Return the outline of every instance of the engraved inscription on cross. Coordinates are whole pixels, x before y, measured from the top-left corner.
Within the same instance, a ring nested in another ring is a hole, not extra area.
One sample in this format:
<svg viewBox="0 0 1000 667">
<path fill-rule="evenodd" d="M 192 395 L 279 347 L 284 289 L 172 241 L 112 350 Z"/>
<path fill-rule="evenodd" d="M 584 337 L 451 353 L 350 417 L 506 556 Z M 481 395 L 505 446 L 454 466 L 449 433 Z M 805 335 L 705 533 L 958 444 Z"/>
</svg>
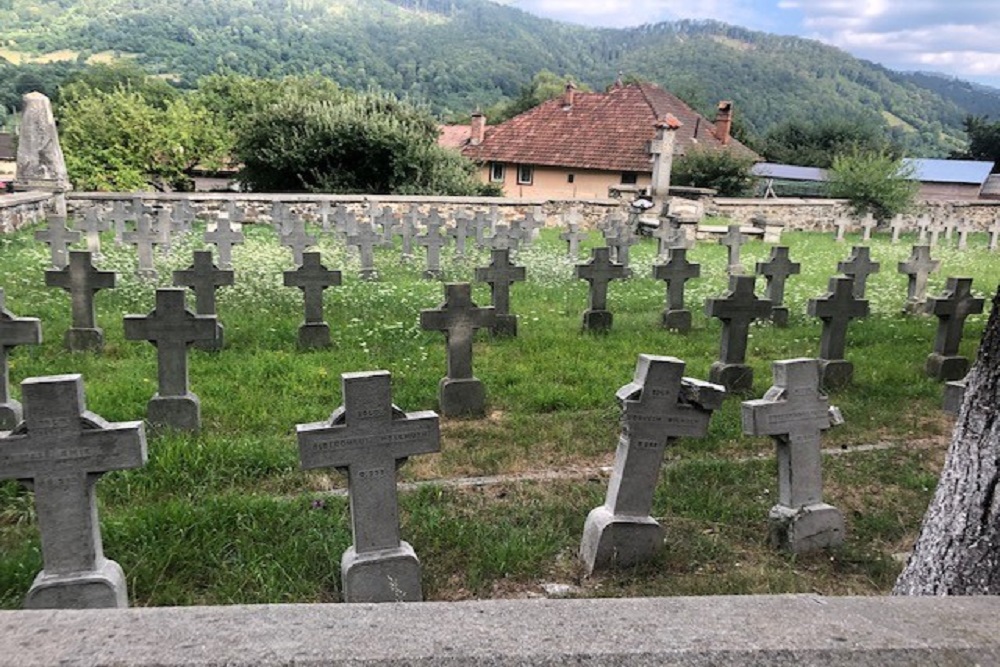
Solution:
<svg viewBox="0 0 1000 667">
<path fill-rule="evenodd" d="M 328 422 L 298 425 L 296 429 L 302 469 L 334 467 L 347 472 L 354 546 L 358 554 L 400 548 L 396 470 L 410 456 L 440 451 L 439 417 L 432 411 L 404 413 L 391 402 L 390 374 L 384 371 L 361 373 L 346 373 L 342 375 L 343 405 L 334 412 Z"/>
<path fill-rule="evenodd" d="M 232 267 L 232 250 L 234 245 L 244 244 L 244 235 L 242 231 L 242 224 L 238 221 L 243 217 L 241 212 L 237 212 L 235 205 L 230 204 L 231 208 L 226 215 L 218 215 L 214 227 L 210 226 L 206 231 L 203 237 L 205 243 L 215 245 L 217 249 L 219 258 L 219 268 L 228 269 Z"/>
<path fill-rule="evenodd" d="M 41 321 L 36 318 L 18 317 L 6 309 L 4 288 L 0 288 L 0 431 L 7 431 L 13 429 L 21 419 L 22 412 L 20 403 L 10 397 L 8 358 L 9 350 L 18 345 L 39 345 L 42 341 Z"/>
<path fill-rule="evenodd" d="M 922 312 L 926 301 L 926 292 L 929 275 L 937 270 L 940 265 L 940 260 L 933 260 L 930 255 L 930 246 L 924 245 L 917 245 L 912 247 L 911 255 L 907 260 L 898 264 L 898 272 L 908 276 L 908 291 L 905 312 L 916 313 Z"/>
<path fill-rule="evenodd" d="M 47 216 L 47 229 L 34 232 L 34 239 L 48 244 L 50 248 L 50 260 L 53 267 L 60 269 L 67 265 L 67 246 L 77 242 L 81 237 L 80 232 L 66 228 L 66 218 L 62 216 Z"/>
<path fill-rule="evenodd" d="M 94 487 L 101 475 L 107 472 L 141 467 L 147 460 L 145 433 L 141 422 L 109 423 L 86 409 L 82 379 L 79 374 L 27 379 L 22 384 L 25 418 L 20 427 L 0 441 L 0 479 L 32 480 L 42 548 L 43 568 L 28 595 L 25 606 L 39 608 L 58 606 L 127 607 L 124 578 L 118 565 L 104 558 Z M 72 595 L 73 583 L 79 585 L 80 595 Z M 102 593 L 92 590 L 102 584 Z"/>
<path fill-rule="evenodd" d="M 588 309 L 592 311 L 606 311 L 608 287 L 610 280 L 626 278 L 626 270 L 622 265 L 611 261 L 610 256 L 610 249 L 606 247 L 592 248 L 592 258 L 585 263 L 576 265 L 576 278 L 586 280 L 590 284 Z"/>
<path fill-rule="evenodd" d="M 870 254 L 870 248 L 866 246 L 854 246 L 848 259 L 838 263 L 838 271 L 853 279 L 853 292 L 855 297 L 859 299 L 865 298 L 867 280 L 869 276 L 880 272 L 880 263 L 871 261 Z"/>
</svg>

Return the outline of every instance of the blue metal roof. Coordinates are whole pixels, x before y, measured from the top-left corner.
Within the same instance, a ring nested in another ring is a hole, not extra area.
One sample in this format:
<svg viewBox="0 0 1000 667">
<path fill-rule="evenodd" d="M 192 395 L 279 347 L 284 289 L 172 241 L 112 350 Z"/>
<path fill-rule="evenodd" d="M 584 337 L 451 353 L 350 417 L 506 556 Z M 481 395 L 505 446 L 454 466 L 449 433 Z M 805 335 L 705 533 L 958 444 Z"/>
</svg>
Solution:
<svg viewBox="0 0 1000 667">
<path fill-rule="evenodd" d="M 818 182 L 827 181 L 826 170 L 818 168 L 778 164 L 772 163 L 757 163 L 752 168 L 752 173 L 756 176 L 767 178 L 772 178 L 785 180 L 806 181 L 814 181 Z"/>
<path fill-rule="evenodd" d="M 995 162 L 980 161 L 933 159 L 904 158 L 903 163 L 914 167 L 914 179 L 923 182 L 960 183 L 982 185 L 986 180 L 993 168 Z"/>
</svg>

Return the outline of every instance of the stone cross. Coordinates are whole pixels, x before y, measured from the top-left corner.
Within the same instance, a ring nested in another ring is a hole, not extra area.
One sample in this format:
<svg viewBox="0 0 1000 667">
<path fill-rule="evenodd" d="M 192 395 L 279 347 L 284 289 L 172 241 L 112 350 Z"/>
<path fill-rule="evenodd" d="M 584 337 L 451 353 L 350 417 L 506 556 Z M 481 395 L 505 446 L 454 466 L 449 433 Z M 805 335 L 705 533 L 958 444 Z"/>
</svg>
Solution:
<svg viewBox="0 0 1000 667">
<path fill-rule="evenodd" d="M 191 288 L 196 298 L 196 314 L 216 316 L 216 291 L 218 287 L 234 285 L 234 274 L 232 270 L 222 270 L 214 264 L 212 252 L 208 250 L 194 251 L 193 264 L 185 270 L 177 270 L 172 273 L 174 286 Z M 212 340 L 200 340 L 195 342 L 194 346 L 208 351 L 221 350 L 224 345 L 224 326 L 218 322 L 217 336 Z"/>
<path fill-rule="evenodd" d="M 185 306 L 185 289 L 164 288 L 156 290 L 156 306 L 147 316 L 127 315 L 124 319 L 125 338 L 129 340 L 145 340 L 157 347 L 158 371 L 158 390 L 147 405 L 147 419 L 152 424 L 161 425 L 180 430 L 195 431 L 200 428 L 200 400 L 188 387 L 188 346 L 195 341 L 215 339 L 218 326 L 215 316 L 192 314 Z"/>
<path fill-rule="evenodd" d="M 940 260 L 933 260 L 930 255 L 930 247 L 925 245 L 915 245 L 912 249 L 910 257 L 906 261 L 898 263 L 898 272 L 908 276 L 908 288 L 907 301 L 904 307 L 904 312 L 912 314 L 923 314 L 926 301 L 926 292 L 929 275 L 937 270 L 940 265 Z"/>
<path fill-rule="evenodd" d="M 159 242 L 159 238 L 153 228 L 151 215 L 143 212 L 138 218 L 136 231 L 128 231 L 123 234 L 123 242 L 136 247 L 138 260 L 137 274 L 140 278 L 153 279 L 158 275 L 154 265 L 153 249 L 155 244 Z"/>
<path fill-rule="evenodd" d="M 102 218 L 100 210 L 97 206 L 91 206 L 84 212 L 82 218 L 76 219 L 76 226 L 77 230 L 84 234 L 86 241 L 88 251 L 95 257 L 99 257 L 101 250 L 101 243 L 100 234 L 110 228 L 109 222 Z"/>
<path fill-rule="evenodd" d="M 989 239 L 988 246 L 990 251 L 995 252 L 1000 246 L 1000 216 L 997 216 L 989 229 Z"/>
<path fill-rule="evenodd" d="M 485 390 L 481 381 L 474 377 L 472 367 L 474 333 L 477 329 L 494 327 L 496 321 L 494 307 L 479 308 L 471 299 L 471 285 L 467 283 L 445 284 L 445 302 L 437 309 L 422 310 L 420 316 L 421 329 L 444 331 L 447 347 L 447 373 L 439 385 L 439 401 L 442 414 L 446 416 L 475 415 L 485 415 Z"/>
<path fill-rule="evenodd" d="M 786 280 L 789 276 L 800 274 L 802 265 L 789 259 L 789 248 L 785 246 L 772 247 L 769 259 L 765 262 L 756 262 L 756 274 L 764 276 L 766 280 L 765 298 L 771 301 L 772 305 L 771 321 L 778 327 L 787 327 L 789 318 L 789 309 L 783 304 Z"/>
<path fill-rule="evenodd" d="M 485 212 L 481 211 L 477 211 L 471 223 L 474 233 L 475 243 L 477 247 L 482 248 L 486 246 L 486 229 L 490 228 L 490 222 Z"/>
<path fill-rule="evenodd" d="M 951 241 L 954 232 L 958 225 L 958 223 L 952 216 L 955 212 L 953 210 L 949 210 L 946 215 L 945 219 L 943 222 L 945 241 Z"/>
<path fill-rule="evenodd" d="M 273 227 L 280 237 L 287 231 L 288 227 L 290 211 L 288 207 L 284 202 L 278 201 L 273 201 L 269 213 Z"/>
<path fill-rule="evenodd" d="M 234 218 L 233 211 L 226 215 L 218 215 L 215 224 L 207 229 L 203 237 L 205 243 L 215 245 L 217 249 L 219 258 L 219 267 L 223 269 L 230 269 L 232 265 L 232 246 L 244 244 L 244 235 L 242 231 L 242 225 Z"/>
<path fill-rule="evenodd" d="M 446 234 L 454 239 L 455 249 L 455 254 L 460 257 L 464 257 L 466 253 L 466 241 L 470 234 L 470 227 L 471 217 L 465 212 L 460 212 L 455 215 L 454 222 L 454 226 Z"/>
<path fill-rule="evenodd" d="M 112 205 L 112 210 L 107 219 L 113 224 L 115 243 L 121 246 L 124 242 L 123 236 L 127 229 L 126 223 L 137 220 L 139 214 L 134 209 L 130 210 L 126 208 L 126 203 L 122 200 L 115 200 Z"/>
<path fill-rule="evenodd" d="M 41 321 L 36 318 L 18 317 L 6 309 L 4 288 L 0 288 L 0 431 L 9 431 L 14 429 L 22 419 L 22 405 L 10 396 L 8 357 L 9 351 L 18 345 L 39 345 L 42 341 Z"/>
<path fill-rule="evenodd" d="M 101 271 L 93 266 L 90 253 L 86 251 L 71 251 L 69 264 L 65 269 L 45 271 L 46 286 L 57 287 L 70 292 L 71 302 L 72 324 L 64 339 L 65 347 L 71 351 L 102 351 L 104 342 L 102 329 L 97 328 L 94 301 L 95 293 L 100 290 L 114 288 L 116 283 L 116 273 L 111 271 Z"/>
<path fill-rule="evenodd" d="M 440 279 L 444 276 L 440 266 L 441 249 L 447 243 L 447 239 L 441 232 L 444 222 L 436 208 L 431 210 L 425 221 L 426 231 L 423 235 L 416 237 L 416 244 L 426 248 L 426 268 L 423 275 L 427 279 Z"/>
<path fill-rule="evenodd" d="M 620 264 L 624 267 L 626 273 L 626 277 L 630 277 L 632 273 L 630 266 L 630 248 L 639 243 L 639 238 L 632 226 L 630 220 L 626 219 L 619 222 L 618 226 L 614 234 L 609 239 L 609 246 L 612 246 L 612 254 L 616 262 Z"/>
<path fill-rule="evenodd" d="M 748 240 L 747 236 L 741 233 L 739 225 L 729 225 L 727 233 L 723 237 L 719 239 L 719 244 L 727 247 L 728 253 L 728 268 L 727 270 L 730 275 L 742 275 L 744 272 L 740 257 L 740 251 L 743 244 Z"/>
<path fill-rule="evenodd" d="M 367 221 L 358 222 L 355 234 L 347 236 L 346 244 L 357 248 L 360 256 L 360 264 L 359 275 L 362 280 L 375 280 L 379 277 L 374 264 L 374 255 L 373 248 L 382 242 L 382 236 L 376 232 L 371 222 Z"/>
<path fill-rule="evenodd" d="M 819 374 L 822 385 L 828 388 L 838 388 L 850 384 L 853 376 L 853 364 L 845 359 L 847 331 L 851 320 L 869 316 L 869 302 L 855 296 L 852 277 L 836 276 L 830 279 L 828 293 L 821 298 L 809 300 L 807 309 L 808 315 L 822 319 L 823 325 L 820 342 Z"/>
<path fill-rule="evenodd" d="M 841 217 L 835 222 L 836 232 L 835 242 L 841 243 L 845 241 L 846 232 L 847 232 L 851 225 L 851 221 L 845 217 Z"/>
<path fill-rule="evenodd" d="M 316 211 L 317 220 L 320 224 L 322 232 L 327 234 L 331 232 L 331 215 L 334 209 L 333 205 L 329 199 L 323 199 L 318 204 Z"/>
<path fill-rule="evenodd" d="M 770 300 L 758 298 L 755 293 L 755 276 L 730 275 L 729 290 L 719 298 L 709 299 L 705 301 L 706 315 L 722 320 L 722 329 L 719 359 L 710 367 L 710 381 L 723 386 L 730 392 L 743 392 L 752 388 L 753 378 L 753 369 L 745 363 L 750 324 L 756 320 L 770 318 L 772 305 Z"/>
<path fill-rule="evenodd" d="M 906 230 L 907 224 L 901 215 L 896 215 L 890 223 L 891 237 L 891 243 L 896 244 L 899 242 L 901 234 Z"/>
<path fill-rule="evenodd" d="M 610 258 L 610 249 L 606 247 L 592 248 L 592 258 L 584 263 L 576 265 L 576 277 L 589 283 L 588 307 L 583 316 L 583 327 L 584 331 L 605 332 L 610 331 L 613 321 L 613 313 L 608 310 L 607 298 L 608 286 L 611 280 L 622 279 L 626 277 L 625 268 L 620 264 L 612 262 Z"/>
<path fill-rule="evenodd" d="M 67 246 L 79 241 L 81 237 L 80 232 L 66 228 L 66 218 L 62 216 L 49 216 L 47 220 L 47 229 L 34 232 L 34 240 L 48 243 L 50 250 L 51 265 L 59 270 L 67 266 Z"/>
<path fill-rule="evenodd" d="M 492 260 L 490 266 L 476 268 L 475 277 L 477 281 L 488 283 L 491 287 L 492 303 L 495 313 L 495 323 L 491 329 L 491 333 L 496 336 L 517 337 L 517 316 L 510 313 L 510 286 L 515 282 L 526 281 L 526 269 L 522 266 L 516 266 L 510 261 L 509 250 L 491 250 Z"/>
<path fill-rule="evenodd" d="M 180 233 L 184 234 L 190 232 L 192 224 L 196 217 L 196 212 L 189 199 L 184 199 L 172 206 L 170 211 L 171 231 L 175 233 Z"/>
<path fill-rule="evenodd" d="M 861 226 L 863 231 L 862 238 L 862 242 L 868 242 L 871 240 L 873 232 L 877 226 L 877 222 L 870 211 L 861 222 Z"/>
<path fill-rule="evenodd" d="M 591 511 L 586 520 L 579 554 L 588 575 L 598 570 L 616 567 L 630 567 L 654 558 L 663 548 L 664 530 L 650 514 L 666 447 L 681 437 L 699 438 L 706 436 L 712 412 L 722 406 L 725 392 L 722 387 L 683 377 L 685 363 L 677 358 L 639 354 L 633 381 L 617 390 L 616 397 L 623 410 L 622 429 L 618 442 L 614 466 L 604 504 Z"/>
<path fill-rule="evenodd" d="M 957 246 L 957 250 L 966 250 L 968 247 L 968 237 L 971 230 L 971 226 L 967 220 L 963 218 L 959 223 L 957 230 L 958 231 Z"/>
<path fill-rule="evenodd" d="M 657 259 L 666 258 L 670 249 L 675 248 L 688 248 L 687 236 L 679 225 L 677 216 L 669 214 L 660 215 L 659 223 L 652 233 L 652 236 L 657 239 Z"/>
<path fill-rule="evenodd" d="M 949 277 L 943 294 L 939 297 L 932 297 L 927 300 L 927 312 L 940 318 L 933 351 L 926 361 L 925 368 L 927 375 L 941 381 L 957 381 L 965 377 L 969 364 L 968 359 L 958 354 L 965 322 L 969 315 L 983 313 L 985 299 L 973 297 L 971 290 L 972 278 Z"/>
<path fill-rule="evenodd" d="M 298 329 L 298 345 L 303 348 L 324 348 L 330 345 L 329 325 L 323 320 L 323 291 L 331 286 L 341 285 L 341 271 L 327 269 L 321 262 L 319 252 L 308 252 L 303 254 L 303 263 L 297 270 L 284 271 L 284 286 L 289 287 L 297 287 L 304 292 L 304 322 Z"/>
<path fill-rule="evenodd" d="M 774 384 L 761 399 L 742 402 L 743 432 L 748 435 L 772 437 L 777 445 L 778 465 L 778 501 L 769 514 L 771 540 L 774 547 L 798 554 L 841 545 L 845 537 L 844 521 L 840 511 L 822 501 L 822 464 L 821 439 L 823 431 L 843 422 L 839 412 L 820 391 L 819 368 L 816 359 L 794 359 L 773 362 Z"/>
<path fill-rule="evenodd" d="M 685 309 L 684 300 L 685 285 L 688 280 L 700 277 L 700 265 L 687 260 L 685 248 L 668 249 L 667 256 L 667 262 L 653 266 L 653 279 L 665 281 L 667 285 L 666 298 L 666 308 L 662 314 L 661 324 L 665 328 L 687 333 L 691 328 L 692 316 L 690 311 Z"/>
<path fill-rule="evenodd" d="M 583 218 L 578 208 L 574 206 L 563 216 L 566 227 L 566 231 L 561 233 L 559 237 L 561 241 L 566 241 L 568 245 L 567 250 L 567 254 L 572 258 L 576 258 L 579 253 L 579 247 L 580 241 L 586 238 L 586 234 L 581 232 L 579 228 Z"/>
<path fill-rule="evenodd" d="M 172 243 L 173 223 L 170 209 L 164 208 L 160 208 L 156 213 L 156 221 L 154 225 L 154 230 L 157 237 L 155 244 L 159 247 L 161 254 L 168 254 Z"/>
<path fill-rule="evenodd" d="M 385 371 L 359 373 L 344 373 L 341 377 L 343 403 L 326 422 L 297 425 L 296 429 L 302 469 L 336 467 L 347 474 L 353 537 L 354 542 L 341 559 L 344 602 L 422 601 L 419 562 L 411 546 L 400 538 L 396 470 L 411 456 L 440 451 L 439 417 L 432 411 L 405 413 L 391 402 L 391 375 Z"/>
<path fill-rule="evenodd" d="M 400 231 L 402 246 L 402 257 L 407 258 L 412 257 L 413 253 L 413 242 L 416 236 L 418 230 L 419 210 L 417 206 L 413 204 L 401 220 Z"/>
<path fill-rule="evenodd" d="M 918 236 L 918 242 L 921 246 L 928 242 L 928 231 L 931 223 L 930 218 L 926 215 L 924 215 L 919 217 L 917 222 Z"/>
<path fill-rule="evenodd" d="M 929 239 L 929 245 L 933 247 L 938 245 L 940 236 L 946 229 L 946 226 L 940 220 L 935 217 L 932 221 L 929 227 L 930 236 Z"/>
<path fill-rule="evenodd" d="M 0 439 L 0 479 L 32 480 L 44 569 L 36 576 L 23 605 L 30 609 L 76 608 L 123 608 L 128 606 L 126 583 L 121 567 L 115 562 L 104 557 L 95 492 L 96 483 L 105 472 L 139 468 L 148 460 L 143 422 L 109 423 L 86 409 L 82 377 L 77 374 L 27 379 L 21 384 L 24 403 L 24 422 L 20 428 Z"/>
<path fill-rule="evenodd" d="M 880 263 L 871 261 L 870 248 L 866 246 L 854 246 L 848 259 L 838 263 L 838 271 L 853 279 L 854 296 L 858 299 L 865 299 L 867 281 L 870 275 L 878 273 L 880 269 Z"/>
<path fill-rule="evenodd" d="M 308 234 L 305 228 L 305 223 L 302 217 L 296 214 L 291 214 L 286 218 L 285 229 L 280 236 L 280 244 L 292 250 L 294 266 L 301 266 L 303 263 L 303 253 L 310 247 L 315 246 L 317 241 L 315 237 Z"/>
<path fill-rule="evenodd" d="M 506 223 L 498 223 L 495 227 L 493 234 L 487 241 L 490 249 L 495 250 L 503 249 L 512 251 L 518 249 L 518 236 Z"/>
<path fill-rule="evenodd" d="M 398 217 L 390 206 L 385 206 L 378 211 L 373 217 L 373 225 L 381 230 L 380 236 L 381 240 L 379 245 L 388 246 L 392 246 L 394 235 L 400 226 L 400 221 Z"/>
</svg>

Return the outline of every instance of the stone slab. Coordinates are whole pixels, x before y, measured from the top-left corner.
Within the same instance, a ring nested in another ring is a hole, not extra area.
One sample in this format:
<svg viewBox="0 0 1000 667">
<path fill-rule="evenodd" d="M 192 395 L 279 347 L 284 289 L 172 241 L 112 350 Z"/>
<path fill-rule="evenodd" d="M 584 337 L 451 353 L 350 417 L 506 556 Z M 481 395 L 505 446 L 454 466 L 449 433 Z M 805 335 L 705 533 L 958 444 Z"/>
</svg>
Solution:
<svg viewBox="0 0 1000 667">
<path fill-rule="evenodd" d="M 583 314 L 583 323 L 582 327 L 584 331 L 595 333 L 607 333 L 611 330 L 613 323 L 613 312 L 606 310 L 586 310 Z"/>
<path fill-rule="evenodd" d="M 722 386 L 730 393 L 744 393 L 752 390 L 754 376 L 752 367 L 744 364 L 727 364 L 723 362 L 717 361 L 710 366 L 709 381 Z"/>
<path fill-rule="evenodd" d="M 331 337 L 329 325 L 324 322 L 318 323 L 303 323 L 298 329 L 298 346 L 303 349 L 319 349 L 331 347 Z"/>
<path fill-rule="evenodd" d="M 187 666 L 270 667 L 294 664 L 300 667 L 401 667 L 456 667 L 477 664 L 495 667 L 708 666 L 814 665 L 821 667 L 897 667 L 917 665 L 988 665 L 1000 663 L 1000 635 L 995 631 L 1000 605 L 999 597 L 825 597 L 814 595 L 781 595 L 610 599 L 512 600 L 413 603 L 404 605 L 330 604 L 191 607 L 72 611 L 0 611 L 0 646 L 18 648 L 0 652 L 0 667 L 115 665 L 119 667 Z"/>
<path fill-rule="evenodd" d="M 960 380 L 965 377 L 969 369 L 970 362 L 966 357 L 960 356 L 946 356 L 935 353 L 931 353 L 928 357 L 925 364 L 925 371 L 927 376 L 940 381 L 947 382 Z"/>
<path fill-rule="evenodd" d="M 820 385 L 825 389 L 831 390 L 843 388 L 851 384 L 853 379 L 854 367 L 852 362 L 844 360 L 837 360 L 819 359 L 819 369 Z"/>
<path fill-rule="evenodd" d="M 344 552 L 341 562 L 344 601 L 350 603 L 367 603 L 391 601 L 400 602 L 418 602 L 423 600 L 420 563 L 411 545 L 405 541 L 401 541 L 399 548 L 358 554 L 353 546 Z"/>
<path fill-rule="evenodd" d="M 580 551 L 580 558 L 589 574 L 595 570 L 627 568 L 651 560 L 660 552 L 663 546 L 665 531 L 659 523 L 651 517 L 634 517 L 616 516 L 604 506 L 593 508 L 586 520 Z"/>
<path fill-rule="evenodd" d="M 774 548 L 795 553 L 808 553 L 843 545 L 845 535 L 845 526 L 843 517 L 837 509 L 827 504 L 820 503 L 795 509 L 779 505 L 774 506 L 769 513 L 769 523 L 771 543 Z"/>
<path fill-rule="evenodd" d="M 445 377 L 439 381 L 439 399 L 441 415 L 448 417 L 473 416 L 485 416 L 486 408 L 485 387 L 481 381 L 475 377 L 471 378 L 456 379 Z"/>
<path fill-rule="evenodd" d="M 37 575 L 25 599 L 24 605 L 26 609 L 73 609 L 126 608 L 128 604 L 126 580 L 121 566 L 114 561 L 105 559 L 102 565 L 96 571 L 65 574 L 49 574 L 43 571 Z"/>
<path fill-rule="evenodd" d="M 200 399 L 194 394 L 189 392 L 186 396 L 162 396 L 155 394 L 147 404 L 147 419 L 152 426 L 168 427 L 174 429 L 194 432 L 200 429 Z"/>
</svg>

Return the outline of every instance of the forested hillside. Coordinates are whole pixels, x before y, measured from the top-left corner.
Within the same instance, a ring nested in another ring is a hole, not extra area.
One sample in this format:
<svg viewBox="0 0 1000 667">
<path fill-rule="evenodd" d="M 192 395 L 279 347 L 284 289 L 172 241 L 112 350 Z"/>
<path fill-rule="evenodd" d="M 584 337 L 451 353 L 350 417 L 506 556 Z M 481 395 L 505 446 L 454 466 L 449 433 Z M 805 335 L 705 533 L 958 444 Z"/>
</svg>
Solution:
<svg viewBox="0 0 1000 667">
<path fill-rule="evenodd" d="M 183 86 L 192 86 L 199 77 L 216 71 L 232 71 L 262 77 L 317 72 L 354 89 L 378 88 L 426 102 L 441 116 L 464 113 L 517 95 L 539 70 L 572 75 L 595 89 L 603 89 L 620 73 L 661 83 L 709 114 L 719 99 L 732 99 L 748 131 L 759 136 L 783 120 L 836 117 L 876 120 L 916 155 L 942 155 L 963 145 L 962 119 L 969 114 L 1000 116 L 1000 92 L 938 77 L 899 74 L 813 41 L 765 34 L 714 22 L 665 23 L 626 30 L 591 29 L 557 23 L 484 0 L 188 0 L 182 4 L 137 0 L 0 0 L 0 56 L 13 63 L 62 57 L 81 63 L 128 57 Z M 0 100 L 9 104 L 27 84 L 43 84 L 62 75 L 54 66 L 35 64 L 0 70 Z"/>
</svg>

